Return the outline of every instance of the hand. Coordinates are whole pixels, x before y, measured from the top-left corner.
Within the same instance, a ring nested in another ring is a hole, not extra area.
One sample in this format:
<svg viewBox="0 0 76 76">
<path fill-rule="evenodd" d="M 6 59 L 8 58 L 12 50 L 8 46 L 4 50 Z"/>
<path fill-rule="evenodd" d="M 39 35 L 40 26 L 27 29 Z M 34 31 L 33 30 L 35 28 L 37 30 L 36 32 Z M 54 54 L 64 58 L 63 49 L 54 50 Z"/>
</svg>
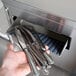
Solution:
<svg viewBox="0 0 76 76">
<path fill-rule="evenodd" d="M 3 72 L 6 72 L 6 75 L 3 76 L 25 76 L 31 72 L 28 62 L 28 61 L 25 54 L 23 54 L 25 53 L 21 51 L 19 52 L 14 52 L 14 50 L 13 45 L 9 44 L 6 52 L 4 56 L 2 68 L 6 71 Z"/>
<path fill-rule="evenodd" d="M 30 68 L 26 55 L 25 56 L 24 52 L 20 51 L 18 52 L 14 52 L 14 50 L 13 45 L 9 44 L 7 47 L 7 51 L 5 53 L 2 66 L 0 70 L 0 76 L 24 76 L 28 75 L 31 71 Z M 51 52 L 49 51 L 47 46 L 45 46 L 46 50 L 46 52 L 49 54 Z"/>
</svg>

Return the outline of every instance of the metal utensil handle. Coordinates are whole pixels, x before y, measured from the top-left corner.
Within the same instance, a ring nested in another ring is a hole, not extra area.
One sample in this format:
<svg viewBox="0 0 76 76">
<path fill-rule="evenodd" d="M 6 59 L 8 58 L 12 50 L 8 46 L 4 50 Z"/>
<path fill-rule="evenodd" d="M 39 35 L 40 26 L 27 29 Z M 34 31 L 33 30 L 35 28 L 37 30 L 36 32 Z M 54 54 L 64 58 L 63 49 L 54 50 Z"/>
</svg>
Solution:
<svg viewBox="0 0 76 76">
<path fill-rule="evenodd" d="M 34 62 L 32 57 L 30 53 L 29 54 L 30 47 L 29 47 L 27 42 L 26 39 L 24 40 L 23 35 L 22 35 L 21 34 L 21 31 L 20 33 L 21 37 L 22 36 L 22 42 L 23 41 L 25 42 L 25 46 L 22 46 L 21 42 L 18 40 L 19 38 L 17 34 L 18 32 L 17 28 L 15 28 L 15 31 L 17 39 L 19 43 L 25 54 L 26 54 L 29 61 L 30 67 L 32 68 L 34 75 L 35 76 L 39 76 L 39 73 Z M 25 47 L 26 45 L 27 49 Z"/>
<path fill-rule="evenodd" d="M 48 61 L 49 64 L 54 64 L 54 62 L 51 56 L 45 52 L 44 51 L 44 55 Z"/>
<path fill-rule="evenodd" d="M 24 48 L 24 52 L 25 51 L 28 58 L 30 64 L 33 69 L 34 75 L 35 76 L 39 76 L 39 73 L 33 60 L 31 55 L 26 48 L 25 50 Z"/>
</svg>

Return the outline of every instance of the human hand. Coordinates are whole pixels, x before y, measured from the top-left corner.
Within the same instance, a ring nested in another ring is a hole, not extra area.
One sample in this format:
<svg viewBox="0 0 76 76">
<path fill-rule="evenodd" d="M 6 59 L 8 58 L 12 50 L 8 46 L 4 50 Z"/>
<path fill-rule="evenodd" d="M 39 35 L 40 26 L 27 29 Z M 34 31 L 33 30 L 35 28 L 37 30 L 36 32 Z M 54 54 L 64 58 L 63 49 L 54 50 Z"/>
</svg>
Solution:
<svg viewBox="0 0 76 76">
<path fill-rule="evenodd" d="M 26 56 L 24 52 L 20 51 L 18 52 L 14 52 L 14 49 L 12 44 L 9 44 L 7 47 L 7 51 L 5 53 L 4 57 L 1 71 L 0 72 L 3 74 L 0 74 L 2 76 L 25 76 L 29 74 L 31 72 L 29 64 Z M 49 51 L 47 46 L 45 46 L 46 50 L 46 52 L 49 54 L 51 52 Z"/>
<path fill-rule="evenodd" d="M 28 61 L 25 54 L 23 54 L 25 53 L 21 51 L 17 52 L 14 52 L 14 50 L 13 45 L 10 44 L 6 47 L 8 47 L 6 52 L 4 56 L 2 68 L 7 69 L 3 72 L 7 72 L 4 74 L 7 74 L 3 76 L 25 76 L 31 72 Z"/>
</svg>

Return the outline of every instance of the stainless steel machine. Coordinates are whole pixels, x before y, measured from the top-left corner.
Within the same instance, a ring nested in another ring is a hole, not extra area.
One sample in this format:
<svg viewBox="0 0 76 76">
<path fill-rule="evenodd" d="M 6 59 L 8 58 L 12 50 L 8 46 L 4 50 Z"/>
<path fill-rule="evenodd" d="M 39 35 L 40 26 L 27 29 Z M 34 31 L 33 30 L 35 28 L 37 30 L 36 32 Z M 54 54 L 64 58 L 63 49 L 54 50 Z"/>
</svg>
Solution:
<svg viewBox="0 0 76 76">
<path fill-rule="evenodd" d="M 46 27 L 49 30 L 55 32 L 55 33 L 60 35 L 60 36 L 63 35 L 64 35 L 71 38 L 71 40 L 72 38 L 70 48 L 69 50 L 65 49 L 65 47 L 67 43 L 70 44 L 70 43 L 67 42 L 69 41 L 66 41 L 65 46 L 64 46 L 62 51 L 59 57 L 58 53 L 57 55 L 56 52 L 51 51 L 51 54 L 55 63 L 54 62 L 53 70 L 54 70 L 56 66 L 56 68 L 66 72 L 70 74 L 73 73 L 75 73 L 76 68 L 74 67 L 76 67 L 75 63 L 76 63 L 75 57 L 76 51 L 75 53 L 76 46 L 75 48 L 76 41 L 75 43 L 76 34 L 75 36 L 76 28 L 76 27 L 73 26 L 76 24 L 76 22 L 71 20 L 64 17 L 60 17 L 56 15 L 46 12 L 46 9 L 45 11 L 42 9 L 37 8 L 26 2 L 24 3 L 21 2 L 16 0 L 2 0 L 2 2 L 0 2 L 2 6 L 0 8 L 1 8 L 0 10 L 1 10 L 0 14 L 1 18 L 0 19 L 1 19 L 0 26 L 1 31 L 0 32 L 5 34 L 5 36 L 3 37 L 7 38 L 6 33 L 6 32 L 10 26 L 11 28 L 12 24 L 13 26 L 17 24 L 19 24 L 19 20 L 17 18 L 23 19 L 24 20 L 35 24 L 36 25 L 42 25 L 39 27 L 35 27 L 38 32 L 45 34 L 46 31 L 44 30 L 42 26 Z M 5 48 L 6 50 L 6 45 L 8 42 L 2 39 L 0 39 L 0 40 L 2 44 L 0 44 L 1 50 L 0 52 L 3 53 L 4 53 Z M 1 54 L 0 57 L 0 61 L 2 61 L 3 54 Z M 56 36 L 52 35 L 52 38 L 56 38 L 54 37 Z M 52 67 L 50 71 L 53 72 L 52 69 Z M 56 35 L 58 39 L 58 37 L 61 38 L 58 36 Z M 51 35 L 52 33 L 50 33 L 50 37 Z M 65 76 L 67 75 L 63 75 L 61 76 Z M 5 47 L 2 46 L 5 45 Z M 59 73 L 58 76 L 60 76 Z M 24 21 L 23 24 L 25 23 Z M 52 73 L 49 75 L 50 76 Z M 41 28 L 43 29 L 40 29 Z"/>
</svg>

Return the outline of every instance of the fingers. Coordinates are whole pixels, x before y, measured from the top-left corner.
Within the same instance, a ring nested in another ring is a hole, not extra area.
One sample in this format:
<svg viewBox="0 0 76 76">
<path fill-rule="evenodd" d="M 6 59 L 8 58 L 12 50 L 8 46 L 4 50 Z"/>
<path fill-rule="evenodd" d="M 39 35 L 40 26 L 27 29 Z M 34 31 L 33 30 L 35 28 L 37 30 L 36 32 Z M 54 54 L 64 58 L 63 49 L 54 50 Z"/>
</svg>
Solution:
<svg viewBox="0 0 76 76">
<path fill-rule="evenodd" d="M 46 45 L 45 44 L 46 53 L 49 54 L 50 54 L 50 51 L 48 46 Z"/>
<path fill-rule="evenodd" d="M 25 53 L 21 51 L 14 53 L 16 54 L 16 58 L 17 56 L 19 61 L 21 63 L 25 62 L 23 63 L 27 63 L 28 62 L 27 57 Z"/>
<path fill-rule="evenodd" d="M 7 46 L 7 50 L 13 51 L 14 49 L 13 45 L 12 44 L 8 44 Z"/>
<path fill-rule="evenodd" d="M 46 44 L 45 47 L 47 51 L 49 48 Z"/>
<path fill-rule="evenodd" d="M 4 60 L 7 59 L 7 60 L 11 59 L 9 62 L 12 60 L 13 61 L 18 61 L 15 63 L 19 64 L 26 63 L 28 62 L 27 59 L 26 55 L 23 51 L 19 51 L 15 52 L 14 49 L 13 45 L 12 44 L 8 44 L 7 46 L 7 50 L 4 55 Z"/>
<path fill-rule="evenodd" d="M 4 61 L 6 59 L 11 55 L 12 55 L 13 51 L 13 45 L 9 43 L 8 45 L 7 43 L 7 50 L 5 51 L 4 58 L 3 57 Z"/>
</svg>

